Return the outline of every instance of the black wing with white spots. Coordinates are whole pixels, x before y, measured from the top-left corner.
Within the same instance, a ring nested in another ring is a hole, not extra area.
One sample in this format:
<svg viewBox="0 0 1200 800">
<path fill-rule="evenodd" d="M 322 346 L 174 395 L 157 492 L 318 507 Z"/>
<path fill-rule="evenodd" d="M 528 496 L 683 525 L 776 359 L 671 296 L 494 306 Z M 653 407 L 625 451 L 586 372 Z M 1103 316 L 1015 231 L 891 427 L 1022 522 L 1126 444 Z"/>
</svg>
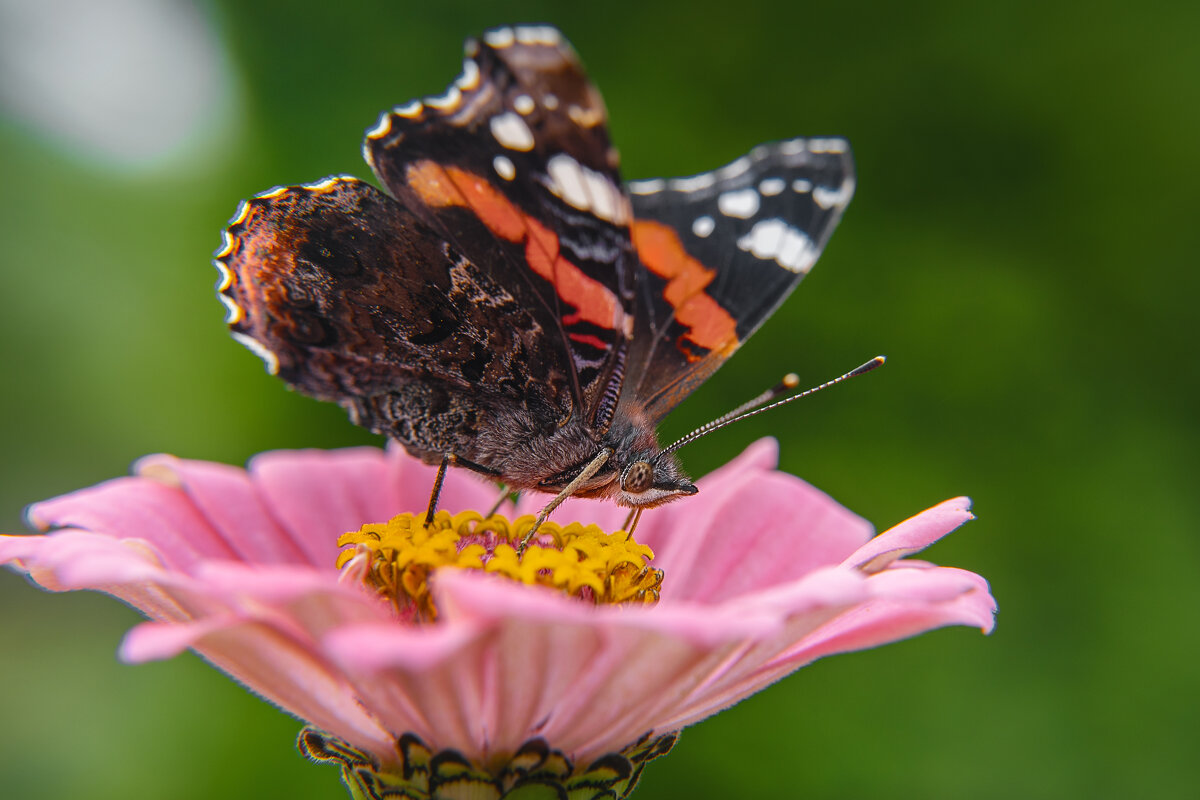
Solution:
<svg viewBox="0 0 1200 800">
<path fill-rule="evenodd" d="M 635 344 L 630 356 L 626 390 L 643 401 L 653 419 L 660 419 L 724 362 L 784 300 L 815 264 L 854 191 L 853 161 L 847 141 L 837 138 L 790 140 L 756 147 L 751 153 L 715 171 L 685 178 L 636 181 L 629 184 L 635 219 L 633 225 L 635 247 L 644 266 L 638 288 Z"/>
</svg>

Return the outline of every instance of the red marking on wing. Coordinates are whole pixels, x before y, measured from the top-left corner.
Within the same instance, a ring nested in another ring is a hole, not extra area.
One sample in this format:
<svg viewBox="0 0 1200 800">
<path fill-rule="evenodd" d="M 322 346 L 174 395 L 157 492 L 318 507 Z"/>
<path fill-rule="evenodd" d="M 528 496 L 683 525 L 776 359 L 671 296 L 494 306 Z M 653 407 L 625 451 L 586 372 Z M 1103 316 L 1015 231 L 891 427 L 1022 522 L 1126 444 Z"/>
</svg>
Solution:
<svg viewBox="0 0 1200 800">
<path fill-rule="evenodd" d="M 568 338 L 572 340 L 593 346 L 602 350 L 608 349 L 609 345 L 595 335 L 590 334 L 572 333 L 567 334 Z"/>
<path fill-rule="evenodd" d="M 444 167 L 432 161 L 426 160 L 409 165 L 406 176 L 408 184 L 428 204 L 435 207 L 460 206 L 471 209 L 494 234 L 508 241 L 525 243 L 525 259 L 535 273 L 551 283 L 560 298 L 575 308 L 576 312 L 562 318 L 565 325 L 585 321 L 609 330 L 617 330 L 624 317 L 624 312 L 614 292 L 561 256 L 558 237 L 535 218 L 523 212 L 484 178 L 454 166 Z"/>
<path fill-rule="evenodd" d="M 655 221 L 635 219 L 631 227 L 633 243 L 643 264 L 650 270 L 668 281 L 662 295 L 675 311 L 675 319 L 689 329 L 684 338 L 709 351 L 723 351 L 737 347 L 736 320 L 710 296 L 703 291 L 716 276 L 716 271 L 708 268 L 687 253 L 676 232 L 668 226 Z M 701 357 L 684 349 L 690 361 Z"/>
</svg>

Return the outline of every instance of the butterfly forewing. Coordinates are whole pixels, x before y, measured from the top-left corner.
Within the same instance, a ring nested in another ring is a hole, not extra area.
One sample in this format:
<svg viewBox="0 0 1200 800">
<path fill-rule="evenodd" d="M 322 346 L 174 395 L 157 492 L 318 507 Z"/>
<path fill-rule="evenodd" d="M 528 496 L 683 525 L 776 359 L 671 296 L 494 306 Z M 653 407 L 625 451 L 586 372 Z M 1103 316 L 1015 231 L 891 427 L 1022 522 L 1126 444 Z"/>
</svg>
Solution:
<svg viewBox="0 0 1200 800">
<path fill-rule="evenodd" d="M 660 419 L 713 372 L 761 325 L 812 268 L 854 191 L 853 163 L 848 145 L 843 139 L 796 139 L 758 147 L 748 155 L 714 171 L 686 178 L 632 182 L 630 186 L 634 212 L 633 239 L 644 268 L 637 296 L 637 326 L 626 386 L 627 395 L 640 398 L 653 419 Z"/>
<path fill-rule="evenodd" d="M 395 196 L 480 264 L 502 285 L 524 284 L 555 319 L 557 329 L 541 343 L 569 365 L 579 412 L 594 418 L 605 398 L 619 390 L 623 356 L 633 329 L 633 292 L 635 264 L 629 233 L 630 207 L 616 168 L 616 154 L 609 142 L 604 106 L 573 51 L 553 28 L 532 27 L 493 31 L 469 45 L 463 73 L 444 96 L 415 102 L 386 113 L 369 133 L 363 150 L 376 173 Z"/>
</svg>

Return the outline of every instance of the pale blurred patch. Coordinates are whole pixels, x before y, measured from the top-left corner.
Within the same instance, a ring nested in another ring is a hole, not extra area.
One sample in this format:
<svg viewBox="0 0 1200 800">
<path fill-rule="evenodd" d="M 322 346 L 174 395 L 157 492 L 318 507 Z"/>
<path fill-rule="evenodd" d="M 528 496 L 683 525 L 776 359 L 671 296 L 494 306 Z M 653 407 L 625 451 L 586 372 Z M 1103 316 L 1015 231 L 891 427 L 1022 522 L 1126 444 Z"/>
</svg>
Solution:
<svg viewBox="0 0 1200 800">
<path fill-rule="evenodd" d="M 211 20 L 197 4 L 183 0 L 0 0 L 0 107 L 5 115 L 19 119 L 46 137 L 49 144 L 70 150 L 77 157 L 118 169 L 172 168 L 194 160 L 197 154 L 229 141 L 240 103 L 226 53 Z"/>
</svg>

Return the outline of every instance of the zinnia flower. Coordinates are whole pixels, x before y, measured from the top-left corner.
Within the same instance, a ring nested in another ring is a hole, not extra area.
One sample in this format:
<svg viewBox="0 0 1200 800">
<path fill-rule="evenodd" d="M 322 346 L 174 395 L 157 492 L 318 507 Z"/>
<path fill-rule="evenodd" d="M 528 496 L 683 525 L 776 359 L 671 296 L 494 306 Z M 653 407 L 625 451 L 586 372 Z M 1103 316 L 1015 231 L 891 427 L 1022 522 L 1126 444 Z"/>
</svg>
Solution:
<svg viewBox="0 0 1200 800">
<path fill-rule="evenodd" d="M 776 444 L 765 439 L 699 482 L 699 496 L 646 513 L 634 539 L 618 531 L 625 509 L 579 500 L 565 502 L 554 517 L 598 524 L 546 527 L 520 561 L 508 543 L 529 527 L 520 515 L 535 508 L 540 497 L 520 501 L 515 522 L 440 512 L 431 530 L 398 513 L 423 510 L 434 472 L 397 449 L 272 452 L 254 458 L 247 469 L 156 455 L 139 461 L 135 474 L 32 506 L 28 518 L 47 535 L 0 537 L 0 557 L 49 590 L 98 589 L 129 602 L 152 619 L 129 632 L 119 652 L 129 662 L 167 658 L 191 648 L 249 688 L 308 723 L 299 745 L 312 758 L 337 762 L 354 797 L 541 797 L 551 783 L 566 792 L 544 796 L 627 796 L 646 762 L 669 749 L 679 730 L 723 709 L 822 656 L 879 645 L 948 624 L 991 629 L 995 606 L 984 580 L 971 572 L 905 559 L 971 518 L 965 497 L 946 501 L 873 538 L 870 525 L 803 481 L 775 470 Z M 495 489 L 454 470 L 447 477 L 441 506 L 451 512 L 490 507 Z"/>
</svg>

